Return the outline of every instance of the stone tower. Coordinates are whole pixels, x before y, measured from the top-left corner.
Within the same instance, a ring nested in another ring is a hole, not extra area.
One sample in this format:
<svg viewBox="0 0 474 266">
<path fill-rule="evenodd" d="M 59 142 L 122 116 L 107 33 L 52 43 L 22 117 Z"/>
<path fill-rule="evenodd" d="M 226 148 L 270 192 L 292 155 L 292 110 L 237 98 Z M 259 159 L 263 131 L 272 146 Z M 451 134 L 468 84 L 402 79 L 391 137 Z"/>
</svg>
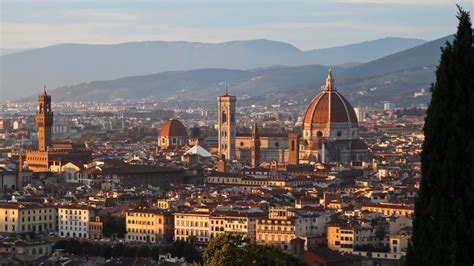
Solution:
<svg viewBox="0 0 474 266">
<path fill-rule="evenodd" d="M 36 113 L 36 123 L 38 131 L 38 151 L 46 151 L 51 144 L 52 140 L 52 130 L 51 128 L 53 124 L 53 113 L 51 109 L 51 96 L 46 93 L 46 88 L 45 86 L 43 94 L 39 95 L 38 100 L 38 109 Z"/>
<path fill-rule="evenodd" d="M 299 163 L 299 135 L 297 134 L 288 134 L 288 164 L 291 165 L 298 165 Z"/>
<path fill-rule="evenodd" d="M 254 168 L 260 165 L 260 137 L 258 131 L 257 122 L 254 122 L 253 129 L 252 127 L 251 147 L 251 167 Z"/>
<path fill-rule="evenodd" d="M 235 134 L 236 136 L 235 124 L 236 96 L 230 96 L 227 91 L 226 94 L 218 97 L 218 148 L 219 154 L 223 156 L 227 160 L 231 160 L 235 159 Z"/>
</svg>

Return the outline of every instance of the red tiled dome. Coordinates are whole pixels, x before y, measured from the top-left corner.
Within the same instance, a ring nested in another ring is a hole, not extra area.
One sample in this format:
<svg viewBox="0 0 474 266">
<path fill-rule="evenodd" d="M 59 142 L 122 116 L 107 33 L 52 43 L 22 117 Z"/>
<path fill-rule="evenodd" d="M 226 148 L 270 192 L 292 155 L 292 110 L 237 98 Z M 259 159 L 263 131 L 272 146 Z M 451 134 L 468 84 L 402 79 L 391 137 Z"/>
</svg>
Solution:
<svg viewBox="0 0 474 266">
<path fill-rule="evenodd" d="M 163 137 L 185 137 L 187 136 L 187 132 L 185 127 L 184 126 L 179 120 L 175 119 L 169 119 L 162 127 L 160 132 L 160 136 Z"/>
<path fill-rule="evenodd" d="M 315 124 L 334 122 L 339 123 L 358 123 L 356 115 L 353 108 L 350 104 L 336 89 L 334 85 L 334 80 L 332 77 L 332 73 L 330 72 L 326 81 L 326 86 L 313 100 L 309 106 L 305 114 L 304 119 L 304 124 L 310 123 Z"/>
</svg>

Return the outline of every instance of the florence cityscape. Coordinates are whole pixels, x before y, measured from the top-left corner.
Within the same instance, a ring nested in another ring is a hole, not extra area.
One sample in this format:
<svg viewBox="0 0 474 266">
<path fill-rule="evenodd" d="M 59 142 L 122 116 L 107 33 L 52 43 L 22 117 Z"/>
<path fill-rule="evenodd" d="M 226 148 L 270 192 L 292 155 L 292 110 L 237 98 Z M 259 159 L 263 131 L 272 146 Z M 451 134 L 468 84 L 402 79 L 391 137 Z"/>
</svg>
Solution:
<svg viewBox="0 0 474 266">
<path fill-rule="evenodd" d="M 0 178 L 0 265 L 312 265 L 316 266 L 371 265 L 474 265 L 474 135 L 471 128 L 474 121 L 474 47 L 471 18 L 473 1 L 424 0 L 248 1 L 179 0 L 175 1 L 0 0 Z"/>
</svg>

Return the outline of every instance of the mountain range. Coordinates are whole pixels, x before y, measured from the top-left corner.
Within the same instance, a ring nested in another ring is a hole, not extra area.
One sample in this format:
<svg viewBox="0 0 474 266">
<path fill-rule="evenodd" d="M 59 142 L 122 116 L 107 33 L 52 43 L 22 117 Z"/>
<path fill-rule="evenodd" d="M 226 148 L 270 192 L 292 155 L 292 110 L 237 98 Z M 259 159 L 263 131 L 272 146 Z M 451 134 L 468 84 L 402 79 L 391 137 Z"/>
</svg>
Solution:
<svg viewBox="0 0 474 266">
<path fill-rule="evenodd" d="M 317 92 L 324 81 L 329 67 L 322 65 L 306 65 L 302 66 L 279 66 L 246 70 L 239 70 L 211 68 L 183 71 L 171 71 L 148 75 L 134 76 L 111 80 L 87 82 L 58 88 L 51 92 L 57 100 L 96 101 L 105 101 L 117 99 L 127 100 L 180 98 L 181 99 L 208 99 L 212 100 L 218 95 L 224 92 L 225 84 L 229 84 L 232 93 L 236 95 L 263 96 L 272 96 L 264 98 L 272 100 L 287 97 L 310 100 Z M 413 97 L 413 93 L 424 89 L 427 93 L 429 85 L 435 80 L 434 72 L 440 56 L 440 48 L 448 41 L 452 40 L 453 36 L 448 36 L 365 63 L 359 64 L 349 67 L 333 67 L 337 88 L 352 102 L 356 105 L 371 105 L 385 101 L 392 101 L 401 106 L 426 102 L 429 98 L 429 94 L 417 98 Z"/>
<path fill-rule="evenodd" d="M 214 44 L 189 42 L 164 42 L 160 41 L 138 42 L 108 45 L 72 44 L 61 44 L 42 48 L 20 51 L 0 56 L 0 73 L 1 77 L 0 90 L 0 100 L 12 100 L 35 94 L 45 82 L 50 89 L 97 80 L 109 80 L 132 76 L 145 75 L 163 72 L 157 76 L 171 81 L 173 76 L 186 75 L 191 81 L 193 74 L 191 70 L 213 68 L 238 70 L 233 72 L 252 76 L 261 74 L 258 69 L 267 71 L 295 71 L 287 66 L 320 65 L 328 65 L 348 68 L 426 43 L 425 40 L 400 38 L 385 38 L 376 40 L 330 48 L 303 51 L 287 43 L 265 40 L 234 41 Z M 231 71 L 217 70 L 215 79 L 224 80 Z M 174 87 L 183 87 L 182 82 L 177 82 Z M 246 82 L 258 86 L 260 82 Z M 201 81 L 189 82 L 193 83 L 202 85 Z M 285 82 L 277 87 L 286 86 Z M 297 79 L 288 76 L 288 80 Z M 113 85 L 120 81 L 111 81 Z M 207 82 L 213 78 L 206 77 Z M 137 81 L 138 77 L 130 79 Z M 119 79 L 125 82 L 129 79 Z M 126 91 L 126 85 L 121 89 Z M 241 76 L 233 73 L 234 77 Z M 202 70 L 198 73 L 209 71 Z"/>
</svg>

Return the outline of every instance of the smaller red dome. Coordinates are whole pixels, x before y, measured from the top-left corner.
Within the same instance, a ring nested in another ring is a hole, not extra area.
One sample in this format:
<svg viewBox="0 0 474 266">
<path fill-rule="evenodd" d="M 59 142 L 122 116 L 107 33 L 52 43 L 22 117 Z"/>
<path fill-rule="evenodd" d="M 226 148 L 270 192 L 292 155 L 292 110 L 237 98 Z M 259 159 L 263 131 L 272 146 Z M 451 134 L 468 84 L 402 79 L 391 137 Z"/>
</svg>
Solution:
<svg viewBox="0 0 474 266">
<path fill-rule="evenodd" d="M 176 119 L 169 119 L 162 127 L 160 133 L 160 137 L 187 137 L 187 131 L 183 124 L 180 121 Z"/>
</svg>

